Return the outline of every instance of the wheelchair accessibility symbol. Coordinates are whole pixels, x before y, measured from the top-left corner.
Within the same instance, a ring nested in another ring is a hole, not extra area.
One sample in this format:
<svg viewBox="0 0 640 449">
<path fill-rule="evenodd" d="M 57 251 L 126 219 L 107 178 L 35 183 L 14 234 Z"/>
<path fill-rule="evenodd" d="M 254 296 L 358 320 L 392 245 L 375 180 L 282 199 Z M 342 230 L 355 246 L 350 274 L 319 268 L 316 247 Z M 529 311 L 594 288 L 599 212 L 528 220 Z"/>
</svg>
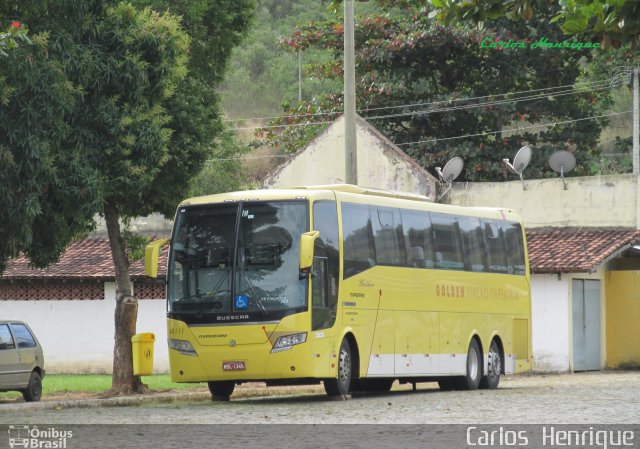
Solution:
<svg viewBox="0 0 640 449">
<path fill-rule="evenodd" d="M 249 304 L 249 298 L 247 295 L 241 294 L 236 296 L 235 301 L 235 308 L 238 309 L 247 309 Z"/>
</svg>

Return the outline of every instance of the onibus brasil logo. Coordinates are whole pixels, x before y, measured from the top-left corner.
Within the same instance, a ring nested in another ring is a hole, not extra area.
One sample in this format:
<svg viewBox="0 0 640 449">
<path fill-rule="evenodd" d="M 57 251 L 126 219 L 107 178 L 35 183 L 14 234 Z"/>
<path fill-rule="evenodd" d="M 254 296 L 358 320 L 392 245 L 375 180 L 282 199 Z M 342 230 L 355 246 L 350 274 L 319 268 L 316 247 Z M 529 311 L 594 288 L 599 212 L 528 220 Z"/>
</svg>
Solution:
<svg viewBox="0 0 640 449">
<path fill-rule="evenodd" d="M 44 429 L 40 429 L 36 426 L 20 425 L 10 425 L 8 428 L 9 444 L 9 448 L 27 448 L 58 449 L 67 449 L 67 441 L 73 437 L 72 431 L 68 430 L 62 430 L 51 427 Z"/>
</svg>

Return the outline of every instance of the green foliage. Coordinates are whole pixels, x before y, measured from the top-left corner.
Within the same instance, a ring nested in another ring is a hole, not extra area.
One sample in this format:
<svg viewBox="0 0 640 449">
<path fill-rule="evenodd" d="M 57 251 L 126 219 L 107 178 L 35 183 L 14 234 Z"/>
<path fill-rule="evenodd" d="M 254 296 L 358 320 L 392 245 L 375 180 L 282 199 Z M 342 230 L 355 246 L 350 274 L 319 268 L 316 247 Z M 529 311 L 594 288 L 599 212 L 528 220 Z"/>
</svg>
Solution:
<svg viewBox="0 0 640 449">
<path fill-rule="evenodd" d="M 640 3 L 636 0 L 560 0 L 552 2 L 548 0 L 513 0 L 506 2 L 502 0 L 431 0 L 431 4 L 435 7 L 434 16 L 448 24 L 460 22 L 483 24 L 486 20 L 494 20 L 504 17 L 510 20 L 522 20 L 529 21 L 535 18 L 546 17 L 548 9 L 558 8 L 557 13 L 549 21 L 558 22 L 565 33 L 572 34 L 589 32 L 602 34 L 606 40 L 613 39 L 622 41 L 637 40 L 640 30 Z"/>
<path fill-rule="evenodd" d="M 156 211 L 172 214 L 176 205 L 186 194 L 189 179 L 196 174 L 212 152 L 215 138 L 221 131 L 215 82 L 220 80 L 232 47 L 246 31 L 252 12 L 252 1 L 197 1 L 179 3 L 191 14 L 179 17 L 166 11 L 164 6 L 157 11 L 123 2 L 95 0 L 60 0 L 21 4 L 11 1 L 0 1 L 0 23 L 18 18 L 29 25 L 33 45 L 14 48 L 7 57 L 0 58 L 0 159 L 3 163 L 0 172 L 0 273 L 6 260 L 24 250 L 35 266 L 44 266 L 55 260 L 71 239 L 92 229 L 94 216 L 108 203 L 123 217 L 139 216 Z M 185 30 L 195 30 L 191 39 Z M 187 16 L 192 22 L 182 27 Z"/>
<path fill-rule="evenodd" d="M 229 131 L 225 131 L 220 135 L 211 159 L 207 161 L 199 174 L 191 180 L 189 196 L 199 196 L 232 191 L 241 190 L 247 188 L 249 180 L 244 176 L 241 162 L 238 158 L 249 151 L 249 146 L 241 143 L 235 138 L 235 134 Z"/>
<path fill-rule="evenodd" d="M 29 45 L 31 42 L 27 35 L 29 30 L 24 25 L 17 21 L 12 21 L 7 31 L 5 32 L 0 32 L 0 57 L 8 56 L 6 50 L 10 50 L 18 47 L 20 43 Z"/>
<path fill-rule="evenodd" d="M 496 41 L 536 41 L 545 35 L 550 41 L 563 41 L 566 37 L 548 20 L 556 14 L 552 11 L 529 24 L 502 20 L 485 23 L 483 31 L 458 29 L 440 25 L 431 19 L 432 13 L 428 8 L 406 8 L 402 10 L 394 9 L 386 14 L 372 14 L 360 18 L 356 25 L 356 93 L 360 114 L 425 167 L 432 170 L 454 155 L 462 156 L 466 163 L 463 180 L 498 180 L 508 176 L 501 159 L 512 156 L 524 144 L 535 146 L 534 160 L 527 172 L 529 176 L 540 177 L 548 174 L 547 157 L 552 151 L 568 148 L 576 152 L 578 167 L 572 174 L 586 174 L 597 155 L 596 143 L 603 121 L 588 120 L 552 127 L 541 127 L 513 134 L 503 130 L 595 116 L 595 105 L 609 94 L 606 90 L 583 89 L 583 93 L 559 96 L 508 94 L 557 86 L 570 86 L 580 79 L 582 67 L 592 56 L 590 52 L 564 49 L 504 49 L 482 48 L 480 44 L 487 36 Z M 291 152 L 301 147 L 317 134 L 318 128 L 313 123 L 332 120 L 342 109 L 342 96 L 336 93 L 304 103 L 292 111 L 285 110 L 286 117 L 274 121 L 272 125 L 288 125 L 266 134 L 270 143 Z M 295 30 L 283 43 L 292 48 L 320 47 L 334 51 L 336 61 L 315 67 L 316 77 L 342 78 L 342 26 L 339 20 L 320 23 L 312 23 Z M 482 97 L 474 102 L 462 99 Z M 287 126 L 297 123 L 309 126 Z"/>
<path fill-rule="evenodd" d="M 326 20 L 331 17 L 326 5 L 317 0 L 258 0 L 255 26 L 241 45 L 234 49 L 225 81 L 221 85 L 219 89 L 226 113 L 231 117 L 255 117 L 277 115 L 283 102 L 296 103 L 298 98 L 298 54 L 294 52 L 284 52 L 279 44 L 280 37 L 287 33 L 295 26 L 308 21 Z M 331 52 L 317 48 L 302 52 L 301 57 L 304 78 L 302 89 L 303 98 L 310 99 L 323 92 L 332 91 L 340 87 L 337 81 L 310 77 L 308 69 L 311 62 L 326 62 L 332 59 Z"/>
<path fill-rule="evenodd" d="M 168 12 L 181 17 L 181 24 L 191 38 L 189 67 L 191 75 L 201 80 L 204 84 L 214 86 L 223 80 L 227 64 L 233 48 L 241 42 L 252 23 L 256 0 L 182 0 L 178 1 L 166 0 L 133 0 L 132 3 L 140 8 L 149 6 L 160 12 Z"/>
<path fill-rule="evenodd" d="M 151 241 L 151 237 L 139 234 L 132 228 L 131 221 L 128 217 L 123 220 L 121 232 L 124 243 L 126 255 L 129 262 L 130 263 L 143 259 L 145 255 L 146 245 Z"/>
</svg>

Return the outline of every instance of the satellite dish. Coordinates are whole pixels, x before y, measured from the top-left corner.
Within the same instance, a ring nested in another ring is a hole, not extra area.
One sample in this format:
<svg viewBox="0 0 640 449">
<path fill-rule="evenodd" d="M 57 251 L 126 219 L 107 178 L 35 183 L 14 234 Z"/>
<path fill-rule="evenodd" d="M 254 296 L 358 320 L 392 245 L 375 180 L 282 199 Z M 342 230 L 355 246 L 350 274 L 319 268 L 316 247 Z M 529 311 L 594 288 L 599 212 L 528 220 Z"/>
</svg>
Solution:
<svg viewBox="0 0 640 449">
<path fill-rule="evenodd" d="M 575 167 L 576 163 L 576 159 L 574 155 L 570 152 L 565 150 L 560 150 L 553 153 L 549 158 L 548 162 L 550 167 L 556 172 L 560 173 L 563 181 L 564 191 L 568 189 L 564 176 L 564 174 L 570 171 Z"/>
<path fill-rule="evenodd" d="M 464 166 L 464 162 L 462 158 L 458 157 L 454 157 L 445 164 L 444 169 L 439 168 L 441 167 L 435 167 L 441 180 L 446 183 L 449 184 L 459 176 Z"/>
<path fill-rule="evenodd" d="M 462 158 L 458 157 L 454 157 L 448 161 L 445 165 L 443 169 L 436 167 L 436 171 L 441 181 L 447 184 L 447 189 L 437 198 L 440 199 L 450 190 L 452 186 L 452 182 L 460 175 L 464 166 L 464 162 Z"/>
<path fill-rule="evenodd" d="M 503 162 L 511 172 L 519 176 L 523 184 L 523 190 L 526 190 L 526 186 L 524 182 L 523 176 L 523 172 L 528 165 L 531 159 L 532 155 L 532 148 L 528 146 L 523 146 L 515 155 L 513 164 L 509 163 L 509 159 L 503 159 Z"/>
</svg>

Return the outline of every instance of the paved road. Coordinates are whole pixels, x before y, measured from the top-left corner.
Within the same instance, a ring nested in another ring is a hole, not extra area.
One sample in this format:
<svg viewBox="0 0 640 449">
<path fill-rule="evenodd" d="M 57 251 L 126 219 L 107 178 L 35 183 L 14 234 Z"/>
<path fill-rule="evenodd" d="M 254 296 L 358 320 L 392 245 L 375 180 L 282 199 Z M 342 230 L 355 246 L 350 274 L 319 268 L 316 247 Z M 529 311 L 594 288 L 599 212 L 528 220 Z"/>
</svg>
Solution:
<svg viewBox="0 0 640 449">
<path fill-rule="evenodd" d="M 546 423 L 565 424 L 593 424 L 597 423 L 620 424 L 640 424 L 640 372 L 597 372 L 591 373 L 556 375 L 531 375 L 503 378 L 499 389 L 490 391 L 482 390 L 467 392 L 440 392 L 434 384 L 419 384 L 416 393 L 406 389 L 381 395 L 356 395 L 348 401 L 332 401 L 320 392 L 298 396 L 260 397 L 237 399 L 227 403 L 214 403 L 209 401 L 146 405 L 139 407 L 45 410 L 4 413 L 0 405 L 0 424 L 210 424 L 438 424 L 448 423 L 461 424 L 485 423 L 526 424 Z"/>
</svg>

